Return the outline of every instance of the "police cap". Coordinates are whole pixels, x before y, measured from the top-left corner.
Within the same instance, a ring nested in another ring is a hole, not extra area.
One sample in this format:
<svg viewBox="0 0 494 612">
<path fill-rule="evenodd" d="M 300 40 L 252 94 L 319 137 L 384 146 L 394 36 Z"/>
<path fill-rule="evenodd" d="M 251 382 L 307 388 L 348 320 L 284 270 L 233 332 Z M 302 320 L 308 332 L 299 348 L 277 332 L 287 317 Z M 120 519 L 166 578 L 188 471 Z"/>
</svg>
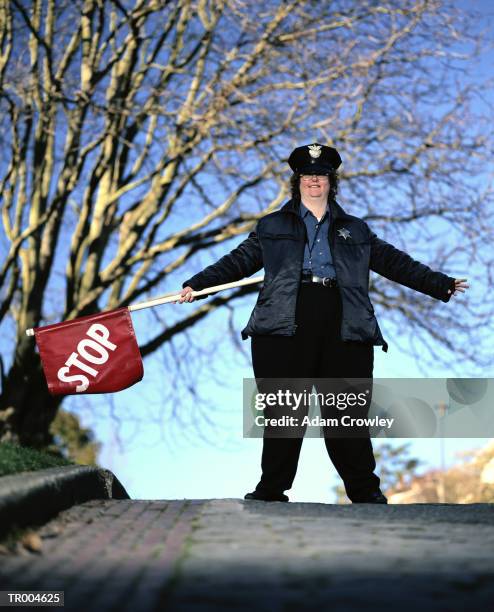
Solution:
<svg viewBox="0 0 494 612">
<path fill-rule="evenodd" d="M 288 159 L 288 164 L 294 173 L 303 174 L 323 174 L 337 169 L 340 165 L 342 160 L 336 149 L 317 143 L 298 147 L 293 150 Z"/>
</svg>

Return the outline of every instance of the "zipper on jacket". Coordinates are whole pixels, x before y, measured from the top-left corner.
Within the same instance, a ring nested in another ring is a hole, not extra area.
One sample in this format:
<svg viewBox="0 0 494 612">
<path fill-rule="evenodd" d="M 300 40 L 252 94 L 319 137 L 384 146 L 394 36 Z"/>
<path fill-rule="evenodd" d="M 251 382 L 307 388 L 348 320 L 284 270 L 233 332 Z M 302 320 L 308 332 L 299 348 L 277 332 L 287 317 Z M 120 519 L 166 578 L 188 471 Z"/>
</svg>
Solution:
<svg viewBox="0 0 494 612">
<path fill-rule="evenodd" d="M 301 219 L 299 214 L 293 211 L 287 210 L 289 211 L 283 211 L 294 215 L 299 223 L 301 223 L 304 231 L 304 239 L 302 247 L 301 267 L 298 280 L 297 293 L 300 289 L 301 277 L 303 266 L 304 257 L 305 245 L 308 240 L 307 229 L 304 221 Z M 295 335 L 298 326 L 295 322 L 291 327 L 292 335 Z M 295 312 L 294 314 L 294 321 L 295 319 Z"/>
<path fill-rule="evenodd" d="M 332 245 L 332 236 L 334 236 L 335 230 L 334 224 L 334 220 L 330 219 L 330 225 L 328 237 L 328 242 L 331 255 L 335 272 L 335 276 L 337 280 L 337 284 L 339 285 L 337 274 L 336 259 L 335 261 Z"/>
</svg>

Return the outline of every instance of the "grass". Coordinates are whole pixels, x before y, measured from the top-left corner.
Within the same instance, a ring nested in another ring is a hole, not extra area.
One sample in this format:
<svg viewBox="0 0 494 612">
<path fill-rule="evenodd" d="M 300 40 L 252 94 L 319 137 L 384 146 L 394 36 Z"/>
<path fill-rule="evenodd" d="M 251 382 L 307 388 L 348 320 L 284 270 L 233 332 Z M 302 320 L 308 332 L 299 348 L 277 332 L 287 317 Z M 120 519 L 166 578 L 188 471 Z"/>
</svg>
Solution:
<svg viewBox="0 0 494 612">
<path fill-rule="evenodd" d="M 33 471 L 56 467 L 71 465 L 76 465 L 75 463 L 47 452 L 37 450 L 29 447 L 25 447 L 7 442 L 2 442 L 0 445 L 0 477 L 28 471 Z"/>
</svg>

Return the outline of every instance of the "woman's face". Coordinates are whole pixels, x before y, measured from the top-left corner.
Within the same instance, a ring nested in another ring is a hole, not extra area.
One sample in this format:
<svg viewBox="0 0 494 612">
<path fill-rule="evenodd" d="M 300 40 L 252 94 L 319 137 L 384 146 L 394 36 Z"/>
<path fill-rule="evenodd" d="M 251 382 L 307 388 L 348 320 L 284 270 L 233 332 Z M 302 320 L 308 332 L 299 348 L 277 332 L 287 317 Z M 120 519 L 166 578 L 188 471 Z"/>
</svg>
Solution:
<svg viewBox="0 0 494 612">
<path fill-rule="evenodd" d="M 306 175 L 302 174 L 300 178 L 300 190 L 302 198 L 319 199 L 323 201 L 327 201 L 330 188 L 330 183 L 328 175 Z"/>
</svg>

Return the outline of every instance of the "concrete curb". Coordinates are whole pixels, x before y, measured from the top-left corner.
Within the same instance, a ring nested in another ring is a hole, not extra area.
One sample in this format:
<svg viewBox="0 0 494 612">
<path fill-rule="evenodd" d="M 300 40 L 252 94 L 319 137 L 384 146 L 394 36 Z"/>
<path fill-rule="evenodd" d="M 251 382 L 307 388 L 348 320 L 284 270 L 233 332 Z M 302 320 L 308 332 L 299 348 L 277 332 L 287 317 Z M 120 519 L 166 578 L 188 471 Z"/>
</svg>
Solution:
<svg viewBox="0 0 494 612">
<path fill-rule="evenodd" d="M 66 466 L 0 477 L 0 537 L 15 527 L 43 524 L 61 511 L 80 503 L 93 499 L 130 499 L 128 493 L 111 471 L 91 466 Z"/>
</svg>

